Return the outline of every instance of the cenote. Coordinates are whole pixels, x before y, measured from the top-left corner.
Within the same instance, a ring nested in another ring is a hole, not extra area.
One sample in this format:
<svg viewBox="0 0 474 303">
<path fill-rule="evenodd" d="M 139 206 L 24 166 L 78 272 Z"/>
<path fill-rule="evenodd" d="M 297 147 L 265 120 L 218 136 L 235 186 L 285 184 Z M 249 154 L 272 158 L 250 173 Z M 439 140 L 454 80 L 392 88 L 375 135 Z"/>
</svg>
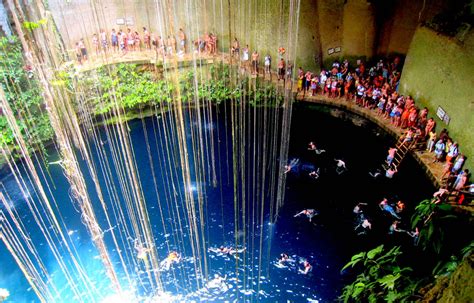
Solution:
<svg viewBox="0 0 474 303">
<path fill-rule="evenodd" d="M 192 179 L 187 187 L 181 180 L 182 170 L 175 155 L 177 130 L 171 112 L 128 122 L 128 131 L 158 255 L 163 259 L 171 251 L 178 251 L 182 261 L 159 273 L 163 289 L 159 302 L 199 301 L 220 302 L 245 302 L 255 300 L 263 302 L 333 302 L 341 293 L 341 289 L 351 274 L 340 270 L 353 254 L 372 248 L 379 244 L 413 246 L 411 237 L 387 235 L 391 220 L 380 211 L 378 204 L 384 197 L 406 201 L 408 217 L 417 203 L 433 191 L 432 185 L 414 159 L 408 157 L 401 166 L 399 175 L 392 179 L 373 179 L 369 173 L 382 165 L 387 147 L 394 139 L 372 123 L 355 115 L 323 106 L 297 103 L 293 107 L 288 159 L 300 159 L 300 168 L 287 173 L 284 203 L 277 216 L 272 220 L 269 200 L 274 197 L 276 179 L 284 170 L 279 165 L 280 142 L 273 141 L 274 132 L 280 132 L 281 109 L 269 107 L 251 107 L 237 111 L 238 105 L 223 101 L 220 105 L 186 112 L 184 135 L 192 153 L 200 153 L 190 163 Z M 49 148 L 49 168 L 43 178 L 49 178 L 54 186 L 48 196 L 58 204 L 58 215 L 68 230 L 68 241 L 74 244 L 74 253 L 85 270 L 89 285 L 76 281 L 78 289 L 75 294 L 50 250 L 40 229 L 28 234 L 51 277 L 48 283 L 56 287 L 59 295 L 54 299 L 62 302 L 85 301 L 111 302 L 144 301 L 155 293 L 146 264 L 135 258 L 135 239 L 126 236 L 133 227 L 126 216 L 117 221 L 119 207 L 128 207 L 126 188 L 121 166 L 109 165 L 114 169 L 105 173 L 102 161 L 123 161 L 112 146 L 118 142 L 114 137 L 113 126 L 102 126 L 97 129 L 97 138 L 89 142 L 111 221 L 109 230 L 102 229 L 105 245 L 115 247 L 112 232 L 116 232 L 117 245 L 122 251 L 122 260 L 114 247 L 109 252 L 125 294 L 119 301 L 108 279 L 97 249 L 93 244 L 77 206 L 69 203 L 70 187 L 59 164 L 53 164 L 60 158 L 54 148 Z M 1 246 L 1 265 L 0 282 L 10 290 L 15 302 L 30 302 L 38 299 L 9 253 Z M 24 225 L 35 224 L 12 173 L 4 169 L 1 181 Z M 354 231 L 353 207 L 359 202 L 368 203 L 367 212 L 373 222 L 372 230 L 366 235 L 357 235 Z M 198 240 L 189 227 L 194 218 L 188 217 L 185 202 L 187 194 L 202 202 L 202 215 L 197 218 Z M 194 253 L 190 241 L 194 237 L 193 241 L 202 240 L 199 246 L 204 249 L 225 246 L 243 248 L 247 250 L 234 256 L 208 252 Z M 211 278 L 216 274 L 225 277 L 226 289 L 208 289 L 198 282 L 204 274 Z M 413 250 L 417 262 L 406 261 L 422 275 L 433 260 Z M 310 223 L 306 217 L 293 217 L 297 212 L 311 207 L 319 212 Z M 100 203 L 90 175 L 84 174 L 93 204 Z M 281 253 L 287 254 L 296 261 L 283 268 L 276 266 Z M 313 265 L 312 271 L 306 275 L 298 273 L 303 257 Z M 70 255 L 59 241 L 59 248 L 66 266 L 73 267 Z M 317 155 L 306 148 L 311 140 L 327 152 Z M 335 159 L 344 159 L 348 170 L 341 174 L 337 174 Z M 307 168 L 320 168 L 320 177 L 316 180 L 309 178 Z M 108 225 L 103 212 L 97 212 L 97 221 L 104 226 Z M 32 185 L 27 184 L 32 200 L 38 199 Z M 196 270 L 196 264 L 205 263 L 206 270 Z M 83 172 L 87 171 L 85 161 L 79 160 Z M 120 268 L 123 261 L 127 269 L 127 274 Z M 46 169 L 41 161 L 34 165 Z M 109 192 L 112 183 L 117 193 Z M 18 164 L 24 172 L 24 161 Z M 196 256 L 203 258 L 197 263 Z"/>
</svg>

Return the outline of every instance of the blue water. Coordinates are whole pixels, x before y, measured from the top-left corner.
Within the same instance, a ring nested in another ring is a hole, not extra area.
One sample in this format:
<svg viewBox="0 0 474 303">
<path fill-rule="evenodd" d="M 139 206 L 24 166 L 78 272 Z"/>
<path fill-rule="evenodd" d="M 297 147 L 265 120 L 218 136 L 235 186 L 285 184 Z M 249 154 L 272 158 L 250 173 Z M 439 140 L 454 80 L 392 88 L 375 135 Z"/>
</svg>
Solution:
<svg viewBox="0 0 474 303">
<path fill-rule="evenodd" d="M 180 252 L 183 260 L 168 271 L 161 272 L 161 280 L 169 298 L 186 301 L 233 302 L 259 301 L 266 302 L 333 302 L 350 275 L 339 271 L 353 253 L 373 247 L 379 243 L 411 245 L 409 237 L 390 237 L 387 233 L 390 220 L 379 211 L 377 204 L 383 197 L 405 200 L 408 215 L 414 204 L 432 192 L 432 187 L 412 158 L 408 157 L 399 169 L 400 173 L 392 180 L 371 178 L 367 173 L 380 167 L 393 140 L 372 124 L 365 122 L 360 126 L 331 116 L 320 109 L 296 104 L 293 114 L 289 158 L 300 159 L 300 167 L 287 174 L 285 203 L 280 212 L 275 224 L 271 224 L 269 204 L 271 193 L 271 174 L 278 166 L 278 159 L 270 157 L 270 152 L 262 149 L 264 139 L 270 144 L 271 133 L 280 131 L 278 118 L 273 120 L 276 110 L 263 108 L 244 110 L 241 117 L 237 118 L 233 136 L 231 110 L 228 104 L 213 109 L 212 113 L 203 110 L 200 123 L 196 119 L 196 111 L 186 117 L 186 138 L 190 153 L 200 156 L 190 160 L 191 173 L 202 172 L 202 178 L 193 177 L 191 187 L 186 189 L 181 180 L 177 153 L 176 130 L 170 126 L 173 118 L 170 114 L 129 122 L 130 136 L 159 256 L 163 257 L 173 250 Z M 76 298 L 69 287 L 41 232 L 36 228 L 23 196 L 8 170 L 0 178 L 15 208 L 28 227 L 29 235 L 38 251 L 60 294 L 54 298 L 54 302 L 118 302 L 90 237 L 68 195 L 69 185 L 58 165 L 50 165 L 48 182 L 55 185 L 51 192 L 60 206 L 58 212 L 66 222 L 64 229 L 70 233 L 70 241 L 77 249 L 77 254 L 93 285 L 93 292 Z M 201 262 L 194 259 L 189 242 L 188 222 L 183 197 L 187 190 L 197 199 L 201 193 L 204 203 L 203 222 L 206 247 L 235 246 L 236 240 L 247 251 L 237 257 L 207 253 L 209 279 L 218 274 L 226 277 L 225 288 L 206 290 L 197 283 L 202 274 L 195 272 L 195 265 Z M 133 282 L 127 282 L 119 265 L 118 255 L 112 244 L 111 231 L 104 227 L 104 238 L 124 289 L 143 299 L 156 294 L 150 285 L 143 264 L 134 260 L 133 240 L 121 236 L 122 249 L 128 253 L 127 266 Z M 12 293 L 7 302 L 39 302 L 11 256 L 2 243 L 0 247 L 0 288 L 6 288 Z M 373 224 L 373 230 L 364 236 L 357 236 L 353 230 L 354 222 L 353 207 L 358 202 L 368 203 L 367 211 Z M 100 128 L 99 133 L 107 158 L 112 161 L 110 145 L 112 141 L 105 128 Z M 233 171 L 233 142 L 246 143 L 235 145 L 246 169 Z M 126 208 L 116 168 L 112 168 L 111 175 L 120 197 L 118 206 Z M 282 253 L 286 253 L 296 260 L 283 269 L 276 266 L 276 259 Z M 304 208 L 314 208 L 320 213 L 310 221 L 305 217 L 292 217 Z M 84 162 L 81 163 L 94 205 L 98 206 L 98 200 Z M 98 170 L 105 200 L 111 213 L 110 194 L 105 188 L 106 182 L 98 165 Z M 307 276 L 297 272 L 303 259 L 308 260 L 314 268 Z M 336 171 L 335 158 L 345 160 L 348 170 L 339 175 Z M 319 155 L 307 150 L 307 143 L 313 140 L 325 153 Z M 237 196 L 238 212 L 234 212 L 233 176 L 238 176 Z M 158 191 L 157 196 L 144 134 L 148 139 Z M 320 168 L 320 177 L 316 180 L 307 177 L 307 169 Z M 91 149 L 95 163 L 99 163 L 97 146 L 91 140 Z M 106 226 L 103 212 L 97 207 L 97 217 L 101 226 Z M 122 230 L 128 222 L 113 222 L 114 231 Z M 204 125 L 202 132 L 204 149 L 200 148 L 198 124 Z M 211 152 L 216 164 L 215 187 L 211 166 Z M 65 263 L 72 267 L 70 258 L 61 245 Z M 50 161 L 55 161 L 59 156 L 50 148 L 49 153 Z M 264 154 L 268 156 L 265 168 L 261 160 Z M 210 147 L 211 133 L 215 144 L 213 151 Z M 240 180 L 244 177 L 246 181 L 245 192 Z M 263 171 L 267 172 L 265 182 L 261 183 Z M 277 153 L 280 141 L 272 147 Z M 30 184 L 31 197 L 37 199 Z M 265 203 L 261 214 L 261 200 Z M 245 204 L 245 218 L 242 208 Z"/>
</svg>

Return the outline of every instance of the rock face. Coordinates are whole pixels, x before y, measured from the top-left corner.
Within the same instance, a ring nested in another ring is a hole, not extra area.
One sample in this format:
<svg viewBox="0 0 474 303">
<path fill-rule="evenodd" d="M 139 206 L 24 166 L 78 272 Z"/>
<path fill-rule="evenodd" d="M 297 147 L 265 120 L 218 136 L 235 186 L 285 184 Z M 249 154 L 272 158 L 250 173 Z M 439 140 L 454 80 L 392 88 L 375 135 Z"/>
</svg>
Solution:
<svg viewBox="0 0 474 303">
<path fill-rule="evenodd" d="M 442 277 L 438 279 L 431 289 L 426 292 L 421 302 L 461 303 L 462 302 L 474 302 L 474 254 L 471 254 L 469 257 L 465 258 L 455 271 L 450 277 Z"/>
</svg>

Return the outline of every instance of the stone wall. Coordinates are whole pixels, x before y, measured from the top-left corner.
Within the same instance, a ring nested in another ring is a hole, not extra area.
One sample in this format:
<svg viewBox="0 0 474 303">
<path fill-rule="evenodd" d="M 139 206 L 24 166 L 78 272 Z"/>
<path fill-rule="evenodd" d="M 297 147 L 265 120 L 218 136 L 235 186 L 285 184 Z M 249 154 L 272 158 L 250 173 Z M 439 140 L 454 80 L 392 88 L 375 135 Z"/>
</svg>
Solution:
<svg viewBox="0 0 474 303">
<path fill-rule="evenodd" d="M 400 93 L 413 95 L 418 104 L 429 108 L 431 116 L 435 116 L 438 106 L 442 107 L 451 118 L 449 125 L 437 119 L 438 126 L 437 131 L 447 127 L 451 136 L 460 143 L 460 150 L 469 157 L 468 167 L 474 169 L 474 75 L 472 71 L 474 64 L 474 31 L 470 32 L 463 44 L 452 38 L 443 36 L 425 27 L 417 29 L 408 51 L 400 84 Z"/>
</svg>

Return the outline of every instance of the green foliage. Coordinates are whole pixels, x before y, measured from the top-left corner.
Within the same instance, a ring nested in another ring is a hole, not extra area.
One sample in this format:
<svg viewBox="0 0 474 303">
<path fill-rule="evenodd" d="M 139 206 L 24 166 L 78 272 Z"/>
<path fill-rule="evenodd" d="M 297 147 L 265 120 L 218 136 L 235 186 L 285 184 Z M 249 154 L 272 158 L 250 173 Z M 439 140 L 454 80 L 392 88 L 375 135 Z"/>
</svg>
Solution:
<svg viewBox="0 0 474 303">
<path fill-rule="evenodd" d="M 427 199 L 420 202 L 416 207 L 411 219 L 412 224 L 412 228 L 418 227 L 420 232 L 419 239 L 419 243 L 424 250 L 433 250 L 435 253 L 440 254 L 442 249 L 442 243 L 445 236 L 443 225 L 448 221 L 457 218 L 452 213 L 452 209 L 451 205 L 443 203 L 433 203 L 432 200 Z"/>
<path fill-rule="evenodd" d="M 185 71 L 181 70 L 178 79 L 171 79 L 140 66 L 129 64 L 120 64 L 115 66 L 101 68 L 76 81 L 86 86 L 86 99 L 93 108 L 93 112 L 97 115 L 107 114 L 115 109 L 130 111 L 151 107 L 161 103 L 171 104 L 179 100 L 183 103 L 192 103 L 198 105 L 205 101 L 217 104 L 227 100 L 235 100 L 239 102 L 243 97 L 252 105 L 268 105 L 277 106 L 282 103 L 283 98 L 277 94 L 276 88 L 256 79 L 251 86 L 248 79 L 234 83 L 230 80 L 232 71 L 229 66 L 221 64 L 211 65 L 207 72 L 205 71 L 196 76 L 193 71 Z M 63 83 L 59 80 L 58 85 Z M 75 75 L 69 78 L 74 79 Z"/>
<path fill-rule="evenodd" d="M 343 288 L 343 292 L 339 299 L 344 302 L 378 302 L 382 301 L 391 302 L 401 302 L 410 298 L 414 293 L 416 286 L 406 274 L 413 270 L 409 267 L 401 268 L 398 264 L 398 257 L 402 254 L 399 247 L 394 247 L 388 251 L 384 250 L 383 244 L 367 252 L 362 252 L 353 256 L 350 261 L 343 267 L 341 271 L 358 266 L 360 273 L 352 283 Z"/>
<path fill-rule="evenodd" d="M 46 24 L 47 23 L 47 19 L 41 19 L 37 22 L 25 21 L 23 23 L 23 27 L 28 30 L 31 31 L 40 27 L 41 26 Z"/>
<path fill-rule="evenodd" d="M 447 262 L 443 260 L 438 262 L 437 266 L 433 269 L 433 274 L 436 279 L 439 276 L 448 276 L 455 271 L 459 264 L 466 258 L 474 252 L 474 241 L 471 241 L 468 245 L 461 250 L 460 255 L 452 255 Z"/>
<path fill-rule="evenodd" d="M 44 149 L 43 143 L 51 139 L 53 134 L 47 113 L 42 109 L 43 101 L 39 87 L 33 73 L 23 60 L 21 45 L 16 37 L 10 37 L 10 41 L 6 38 L 0 38 L 0 45 L 0 75 L 1 83 L 5 96 L 17 119 L 17 123 L 27 143 L 30 150 Z M 0 115 L 0 144 L 4 144 L 9 145 L 15 151 L 15 140 L 12 132 L 8 125 L 6 117 Z"/>
</svg>

